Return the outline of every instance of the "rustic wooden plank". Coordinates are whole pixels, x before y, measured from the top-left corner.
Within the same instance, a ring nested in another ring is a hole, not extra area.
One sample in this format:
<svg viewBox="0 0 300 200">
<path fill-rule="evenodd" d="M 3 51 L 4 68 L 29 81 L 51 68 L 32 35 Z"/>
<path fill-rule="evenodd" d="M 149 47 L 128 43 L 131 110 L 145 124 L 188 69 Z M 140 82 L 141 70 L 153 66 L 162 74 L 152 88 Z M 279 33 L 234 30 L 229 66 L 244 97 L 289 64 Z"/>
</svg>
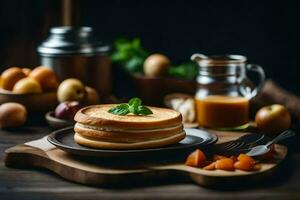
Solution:
<svg viewBox="0 0 300 200">
<path fill-rule="evenodd" d="M 168 186 L 160 186 L 148 188 L 140 188 L 128 190 L 115 190 L 101 189 L 89 188 L 83 187 L 83 189 L 76 188 L 56 188 L 52 189 L 42 188 L 37 189 L 37 188 L 28 190 L 26 189 L 20 189 L 20 188 L 13 190 L 13 194 L 17 197 L 23 197 L 20 199 L 35 199 L 35 197 L 46 199 L 118 199 L 201 199 L 199 198 L 208 199 L 232 199 L 233 197 L 236 199 L 261 199 L 265 198 L 270 199 L 285 199 L 283 198 L 292 199 L 296 199 L 300 197 L 299 193 L 295 192 L 295 188 L 287 189 L 283 191 L 277 189 L 280 188 L 274 188 L 274 190 L 268 192 L 264 190 L 246 190 L 231 192 L 233 191 L 219 191 L 206 189 L 191 185 L 183 184 L 184 185 Z M 9 193 L 0 191 L 0 192 L 9 198 Z"/>
</svg>

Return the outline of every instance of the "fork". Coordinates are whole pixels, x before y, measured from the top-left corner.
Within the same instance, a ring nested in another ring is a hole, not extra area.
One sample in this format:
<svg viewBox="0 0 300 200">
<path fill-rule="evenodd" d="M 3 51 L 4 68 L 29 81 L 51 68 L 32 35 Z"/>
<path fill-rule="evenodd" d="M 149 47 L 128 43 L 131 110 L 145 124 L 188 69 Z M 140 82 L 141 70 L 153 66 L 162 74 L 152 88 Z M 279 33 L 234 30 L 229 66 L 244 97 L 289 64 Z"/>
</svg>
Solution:
<svg viewBox="0 0 300 200">
<path fill-rule="evenodd" d="M 224 143 L 225 144 L 220 144 L 216 146 L 217 148 L 215 149 L 219 152 L 226 153 L 235 153 L 235 152 L 243 149 L 247 149 L 254 143 L 256 143 L 264 138 L 264 135 L 251 133 L 240 137 L 237 139 L 230 142 Z"/>
</svg>

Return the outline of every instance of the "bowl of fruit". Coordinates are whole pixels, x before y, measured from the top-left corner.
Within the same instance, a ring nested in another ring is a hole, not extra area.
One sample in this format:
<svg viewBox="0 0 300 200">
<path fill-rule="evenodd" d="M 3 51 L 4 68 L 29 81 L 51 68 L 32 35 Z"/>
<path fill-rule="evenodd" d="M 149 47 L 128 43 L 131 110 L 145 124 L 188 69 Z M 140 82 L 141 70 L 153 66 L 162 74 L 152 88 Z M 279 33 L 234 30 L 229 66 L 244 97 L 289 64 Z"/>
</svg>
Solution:
<svg viewBox="0 0 300 200">
<path fill-rule="evenodd" d="M 57 98 L 59 102 L 58 106 L 53 111 L 49 111 L 45 116 L 46 121 L 50 127 L 54 129 L 58 129 L 74 125 L 75 124 L 74 117 L 77 111 L 79 110 L 84 106 L 91 105 L 99 103 L 99 95 L 95 89 L 85 85 L 79 80 L 74 78 L 70 78 L 63 81 L 59 86 L 57 90 Z"/>
<path fill-rule="evenodd" d="M 45 112 L 54 108 L 57 104 L 57 98 L 56 91 L 59 84 L 58 80 L 54 72 L 50 69 L 44 66 L 40 66 L 32 70 L 28 68 L 11 67 L 3 71 L 0 78 L 0 104 L 8 102 L 14 102 L 19 103 L 23 105 L 27 108 L 28 112 Z"/>
</svg>

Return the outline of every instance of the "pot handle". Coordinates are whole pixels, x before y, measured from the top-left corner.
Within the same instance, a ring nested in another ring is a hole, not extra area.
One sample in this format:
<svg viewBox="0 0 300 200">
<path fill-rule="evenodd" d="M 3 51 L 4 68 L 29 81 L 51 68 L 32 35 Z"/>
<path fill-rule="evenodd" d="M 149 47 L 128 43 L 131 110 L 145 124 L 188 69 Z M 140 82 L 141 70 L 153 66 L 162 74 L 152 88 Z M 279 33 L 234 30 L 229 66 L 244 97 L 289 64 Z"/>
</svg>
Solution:
<svg viewBox="0 0 300 200">
<path fill-rule="evenodd" d="M 261 90 L 264 84 L 265 80 L 265 73 L 262 67 L 258 65 L 254 64 L 247 64 L 246 67 L 247 71 L 252 71 L 258 73 L 259 77 L 259 82 L 255 89 L 253 89 L 250 93 L 249 99 L 251 99 L 255 97 Z"/>
</svg>

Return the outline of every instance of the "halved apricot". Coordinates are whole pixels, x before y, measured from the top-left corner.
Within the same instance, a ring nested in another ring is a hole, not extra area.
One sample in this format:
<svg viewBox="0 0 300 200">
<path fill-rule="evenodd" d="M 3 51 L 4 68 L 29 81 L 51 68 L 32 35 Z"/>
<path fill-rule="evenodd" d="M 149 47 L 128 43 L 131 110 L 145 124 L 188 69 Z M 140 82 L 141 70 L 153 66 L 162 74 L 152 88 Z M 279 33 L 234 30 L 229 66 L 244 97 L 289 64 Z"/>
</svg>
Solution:
<svg viewBox="0 0 300 200">
<path fill-rule="evenodd" d="M 238 161 L 234 163 L 234 167 L 237 169 L 245 171 L 250 171 L 254 170 L 254 168 L 256 161 L 251 157 L 245 154 L 240 154 L 237 158 Z"/>
<path fill-rule="evenodd" d="M 216 162 L 214 162 L 210 163 L 210 164 L 205 166 L 203 169 L 206 170 L 215 170 L 216 168 Z"/>
<path fill-rule="evenodd" d="M 238 162 L 234 163 L 234 167 L 237 169 L 245 171 L 251 171 L 253 170 L 255 165 L 253 165 L 253 164 L 246 161 L 236 161 Z"/>
<path fill-rule="evenodd" d="M 206 157 L 204 153 L 199 149 L 196 150 L 189 155 L 185 163 L 187 166 L 196 167 L 203 167 L 206 163 Z"/>
<path fill-rule="evenodd" d="M 240 154 L 237 158 L 238 161 L 247 162 L 252 163 L 250 164 L 255 164 L 256 162 L 253 158 L 245 154 Z"/>
<path fill-rule="evenodd" d="M 232 159 L 228 158 L 222 158 L 224 159 L 217 160 L 216 163 L 216 169 L 219 169 L 229 171 L 234 171 L 234 163 Z"/>
</svg>

